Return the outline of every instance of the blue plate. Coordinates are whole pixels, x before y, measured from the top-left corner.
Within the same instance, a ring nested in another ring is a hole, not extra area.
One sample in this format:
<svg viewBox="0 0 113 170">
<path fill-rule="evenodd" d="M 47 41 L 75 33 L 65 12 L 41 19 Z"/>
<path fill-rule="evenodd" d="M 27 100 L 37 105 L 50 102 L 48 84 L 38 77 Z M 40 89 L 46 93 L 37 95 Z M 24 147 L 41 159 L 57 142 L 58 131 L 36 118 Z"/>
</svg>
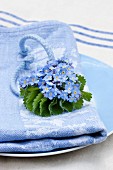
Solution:
<svg viewBox="0 0 113 170">
<path fill-rule="evenodd" d="M 90 90 L 93 94 L 95 98 L 97 107 L 99 114 L 107 129 L 108 133 L 108 134 L 112 133 L 113 129 L 113 68 L 95 59 L 81 54 L 81 59 L 82 67 L 88 83 Z"/>
<path fill-rule="evenodd" d="M 95 98 L 97 107 L 99 114 L 107 129 L 109 135 L 113 133 L 113 68 L 93 58 L 80 54 L 81 59 L 81 63 L 83 71 L 87 80 L 88 85 Z M 53 155 L 60 154 L 76 150 L 83 148 L 84 147 L 75 147 L 77 148 L 65 149 L 59 151 L 55 151 L 43 153 L 22 154 L 4 153 L 0 153 L 1 156 L 21 157 L 31 157 L 48 156 Z"/>
</svg>

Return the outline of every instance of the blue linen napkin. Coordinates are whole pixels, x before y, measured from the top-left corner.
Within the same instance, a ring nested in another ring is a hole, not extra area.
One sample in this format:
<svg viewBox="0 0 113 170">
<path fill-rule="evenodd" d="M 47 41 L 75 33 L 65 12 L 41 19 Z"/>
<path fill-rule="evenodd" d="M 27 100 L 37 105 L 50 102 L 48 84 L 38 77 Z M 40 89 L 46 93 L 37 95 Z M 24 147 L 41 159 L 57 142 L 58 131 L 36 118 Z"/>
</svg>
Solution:
<svg viewBox="0 0 113 170">
<path fill-rule="evenodd" d="M 86 103 L 82 109 L 56 116 L 52 116 L 47 118 L 44 118 L 37 116 L 30 112 L 26 110 L 22 103 L 22 99 L 18 98 L 11 90 L 11 80 L 13 74 L 21 63 L 18 56 L 19 52 L 20 52 L 19 45 L 20 40 L 26 35 L 33 34 L 38 35 L 44 39 L 51 48 L 54 54 L 55 58 L 59 58 L 65 55 L 66 56 L 71 58 L 75 67 L 77 72 L 81 72 L 80 67 L 80 62 L 75 40 L 73 34 L 71 30 L 67 24 L 56 21 L 46 21 L 42 22 L 37 22 L 26 26 L 22 26 L 13 28 L 5 28 L 1 27 L 0 30 L 0 87 L 1 91 L 0 96 L 0 152 L 43 152 L 50 151 L 56 149 L 68 148 L 73 147 L 84 146 L 101 142 L 106 139 L 107 135 L 106 129 L 104 125 L 100 119 L 97 111 L 95 105 L 94 98 L 91 103 Z M 26 44 L 30 47 L 31 54 L 30 55 L 34 56 L 34 62 L 31 67 L 34 67 L 36 63 L 43 66 L 47 60 L 47 55 L 42 47 L 33 40 L 29 40 Z"/>
</svg>

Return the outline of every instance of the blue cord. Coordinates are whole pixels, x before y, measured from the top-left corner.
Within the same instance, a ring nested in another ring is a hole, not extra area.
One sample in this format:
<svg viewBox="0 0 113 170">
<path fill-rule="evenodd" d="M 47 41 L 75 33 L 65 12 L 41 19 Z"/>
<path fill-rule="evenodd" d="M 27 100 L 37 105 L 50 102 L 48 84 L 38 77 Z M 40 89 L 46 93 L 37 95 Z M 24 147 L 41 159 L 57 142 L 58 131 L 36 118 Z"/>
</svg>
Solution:
<svg viewBox="0 0 113 170">
<path fill-rule="evenodd" d="M 26 47 L 25 48 L 25 44 L 26 40 L 30 39 L 34 40 L 38 43 L 40 43 L 45 50 L 47 54 L 50 59 L 55 59 L 54 55 L 51 49 L 44 39 L 37 35 L 30 34 L 32 35 L 28 35 L 21 39 L 20 43 L 19 44 L 21 51 L 20 53 L 24 56 L 28 55 L 28 51 Z"/>
<path fill-rule="evenodd" d="M 19 44 L 20 48 L 20 52 L 22 59 L 23 57 L 22 61 L 23 61 L 21 65 L 16 69 L 16 71 L 12 77 L 11 82 L 11 83 L 10 87 L 13 93 L 17 96 L 19 96 L 19 91 L 18 91 L 16 82 L 17 82 L 19 75 L 22 70 L 28 70 L 30 69 L 30 65 L 34 60 L 34 58 L 30 56 L 28 56 L 28 48 L 25 47 L 25 42 L 29 39 L 30 39 L 34 40 L 42 45 L 46 52 L 49 58 L 49 59 L 54 60 L 55 58 L 53 53 L 51 49 L 48 45 L 44 39 L 37 35 L 31 35 L 33 34 L 29 35 L 28 35 L 24 37 L 21 39 Z"/>
</svg>

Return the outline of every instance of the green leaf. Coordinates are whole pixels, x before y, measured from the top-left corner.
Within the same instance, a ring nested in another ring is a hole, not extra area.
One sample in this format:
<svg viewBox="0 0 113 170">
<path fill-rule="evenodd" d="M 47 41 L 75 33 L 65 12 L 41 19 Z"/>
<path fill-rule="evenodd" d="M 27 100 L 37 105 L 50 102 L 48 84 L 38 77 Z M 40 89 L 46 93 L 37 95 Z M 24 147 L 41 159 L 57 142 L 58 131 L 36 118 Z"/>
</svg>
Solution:
<svg viewBox="0 0 113 170">
<path fill-rule="evenodd" d="M 43 94 L 41 93 L 39 93 L 34 100 L 32 106 L 33 104 L 33 109 L 32 109 L 34 113 L 40 115 L 40 111 L 39 104 L 42 98 L 43 98 Z"/>
<path fill-rule="evenodd" d="M 26 87 L 24 93 L 24 97 L 23 102 L 24 100 L 24 104 L 26 107 L 26 103 L 28 95 L 30 92 L 28 91 L 28 87 Z"/>
<path fill-rule="evenodd" d="M 42 117 L 46 117 L 50 116 L 50 112 L 48 106 L 49 108 L 50 100 L 44 97 L 44 98 L 41 99 L 40 106 L 40 114 Z"/>
<path fill-rule="evenodd" d="M 83 99 L 81 98 L 76 102 L 74 103 L 73 101 L 73 109 L 81 109 L 83 105 Z"/>
<path fill-rule="evenodd" d="M 23 97 L 24 96 L 26 92 L 30 92 L 35 90 L 39 90 L 39 88 L 37 87 L 28 86 L 25 88 L 20 88 L 20 96 Z"/>
<path fill-rule="evenodd" d="M 72 102 L 64 101 L 61 100 L 60 102 L 60 106 L 63 107 L 61 108 L 69 112 L 71 112 L 73 109 L 73 103 Z"/>
<path fill-rule="evenodd" d="M 61 107 L 58 99 L 54 98 L 49 105 L 49 110 L 51 115 L 57 115 L 62 113 L 63 111 L 63 109 Z"/>
<path fill-rule="evenodd" d="M 38 93 L 37 91 L 33 91 L 31 92 L 27 95 L 25 104 L 27 109 L 29 109 L 31 112 L 33 108 L 33 102 L 36 97 Z"/>
<path fill-rule="evenodd" d="M 31 92 L 34 91 L 39 91 L 39 88 L 34 86 L 28 86 L 27 91 Z"/>
<path fill-rule="evenodd" d="M 20 88 L 20 97 L 24 97 L 26 89 Z"/>
<path fill-rule="evenodd" d="M 26 106 L 27 96 L 28 95 L 24 95 L 24 97 L 23 101 L 25 106 Z"/>
<path fill-rule="evenodd" d="M 82 91 L 82 98 L 87 101 L 90 101 L 92 97 L 92 94 L 89 92 Z"/>
<path fill-rule="evenodd" d="M 83 90 L 86 83 L 86 78 L 85 80 L 84 76 L 78 75 L 77 74 L 78 80 L 81 84 L 80 88 L 81 92 Z"/>
</svg>

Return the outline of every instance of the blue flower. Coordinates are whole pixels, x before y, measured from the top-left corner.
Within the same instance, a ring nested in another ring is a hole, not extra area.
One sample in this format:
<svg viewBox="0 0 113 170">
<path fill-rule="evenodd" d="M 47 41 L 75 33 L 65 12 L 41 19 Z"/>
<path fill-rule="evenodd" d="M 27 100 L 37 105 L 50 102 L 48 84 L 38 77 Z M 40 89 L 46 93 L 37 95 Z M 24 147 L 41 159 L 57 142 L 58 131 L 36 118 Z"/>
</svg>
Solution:
<svg viewBox="0 0 113 170">
<path fill-rule="evenodd" d="M 19 83 L 20 83 L 21 87 L 25 87 L 28 85 L 34 86 L 32 85 L 37 84 L 40 90 L 44 95 L 46 97 L 50 99 L 51 100 L 55 97 L 59 98 L 60 99 L 66 100 L 70 102 L 75 102 L 79 99 L 81 94 L 80 89 L 80 85 L 77 77 L 75 73 L 71 63 L 69 63 L 69 59 L 68 59 L 65 57 L 62 58 L 57 60 L 52 60 L 48 62 L 46 66 L 42 68 L 43 67 L 38 68 L 37 71 L 35 71 L 31 72 L 31 77 L 25 77 L 21 79 Z"/>
<path fill-rule="evenodd" d="M 73 89 L 71 96 L 77 98 L 75 99 L 79 99 L 81 94 L 80 90 L 78 88 L 74 88 L 76 89 Z"/>
<path fill-rule="evenodd" d="M 52 76 L 53 75 L 49 74 L 47 75 L 42 79 L 46 81 L 52 80 Z"/>
<path fill-rule="evenodd" d="M 29 78 L 27 77 L 22 77 L 19 81 L 20 86 L 23 88 L 26 88 L 24 87 L 28 86 L 29 82 Z"/>
<path fill-rule="evenodd" d="M 67 71 L 64 67 L 62 70 L 61 68 L 59 73 L 63 76 L 66 75 Z"/>
<path fill-rule="evenodd" d="M 50 89 L 48 92 L 44 93 L 44 96 L 50 99 L 51 101 L 55 96 L 56 98 L 56 95 L 54 91 L 54 89 Z"/>
<path fill-rule="evenodd" d="M 48 68 L 51 70 L 54 70 L 55 69 L 51 64 Z"/>
<path fill-rule="evenodd" d="M 58 95 L 58 98 L 60 98 L 64 100 L 68 100 L 68 93 L 64 91 L 60 91 L 62 92 Z"/>
<path fill-rule="evenodd" d="M 68 78 L 65 74 L 64 76 L 62 75 L 60 80 L 63 84 L 64 83 L 67 81 Z"/>
<path fill-rule="evenodd" d="M 46 83 L 41 77 L 38 82 L 38 85 L 40 88 L 46 84 Z"/>
<path fill-rule="evenodd" d="M 64 83 L 68 86 L 65 87 L 72 85 L 74 85 L 74 82 L 70 80 L 68 80 Z"/>
<path fill-rule="evenodd" d="M 77 99 L 75 97 L 71 96 L 70 96 L 68 100 L 70 102 L 77 102 Z"/>
<path fill-rule="evenodd" d="M 76 74 L 71 73 L 71 76 L 69 77 L 71 81 L 72 80 L 74 82 L 76 82 L 78 79 L 78 77 L 76 77 Z"/>
<path fill-rule="evenodd" d="M 53 89 L 54 91 L 55 96 L 56 95 L 60 94 L 60 91 L 56 86 L 55 84 Z"/>
<path fill-rule="evenodd" d="M 71 70 L 70 70 L 68 72 L 67 70 L 67 75 L 70 79 L 73 75 L 73 71 Z"/>
<path fill-rule="evenodd" d="M 63 68 L 61 69 L 67 68 L 67 64 L 65 63 L 61 63 L 57 66 L 61 68 Z"/>
<path fill-rule="evenodd" d="M 73 67 L 69 65 L 68 64 L 67 71 L 71 71 L 72 70 L 73 72 Z"/>
<path fill-rule="evenodd" d="M 54 86 L 53 82 L 49 81 L 47 81 L 46 84 L 50 86 Z"/>
<path fill-rule="evenodd" d="M 60 81 L 61 80 L 61 76 L 58 74 L 54 74 L 53 77 L 53 81 L 56 82 Z"/>
<path fill-rule="evenodd" d="M 39 82 L 38 77 L 39 76 L 36 76 L 32 75 L 29 79 L 29 85 L 33 85 L 38 83 Z"/>
<path fill-rule="evenodd" d="M 45 86 L 40 87 L 42 88 L 42 93 L 49 92 L 52 87 L 47 85 Z"/>
<path fill-rule="evenodd" d="M 71 84 L 69 85 L 66 84 L 65 87 L 65 92 L 69 93 L 70 95 L 71 91 L 72 93 L 73 87 Z"/>
<path fill-rule="evenodd" d="M 46 74 L 50 72 L 49 67 L 48 69 L 48 65 L 47 65 L 43 68 L 43 72 Z"/>
<path fill-rule="evenodd" d="M 80 84 L 76 83 L 77 84 L 73 84 L 73 89 L 79 88 L 80 90 Z"/>
<path fill-rule="evenodd" d="M 45 75 L 45 73 L 41 70 L 37 70 L 36 75 L 39 77 L 41 77 Z"/>
</svg>

